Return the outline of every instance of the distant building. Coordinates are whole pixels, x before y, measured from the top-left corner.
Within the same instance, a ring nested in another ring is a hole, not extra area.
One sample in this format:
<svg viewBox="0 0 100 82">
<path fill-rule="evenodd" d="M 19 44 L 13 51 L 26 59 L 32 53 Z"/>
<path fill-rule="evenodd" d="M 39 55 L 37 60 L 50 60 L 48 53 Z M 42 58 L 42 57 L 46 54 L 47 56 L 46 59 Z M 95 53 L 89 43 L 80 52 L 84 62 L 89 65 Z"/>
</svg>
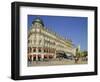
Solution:
<svg viewBox="0 0 100 82">
<path fill-rule="evenodd" d="M 40 18 L 36 18 L 32 23 L 31 29 L 29 29 L 28 34 L 28 58 L 31 58 L 33 60 L 38 60 L 47 59 L 45 58 L 49 59 L 56 58 L 57 53 L 59 53 L 63 52 L 67 54 L 70 54 L 75 56 L 76 50 L 76 49 L 73 45 L 73 44 L 71 40 L 67 40 L 60 36 L 54 32 L 51 31 L 45 27 L 43 22 Z"/>
</svg>

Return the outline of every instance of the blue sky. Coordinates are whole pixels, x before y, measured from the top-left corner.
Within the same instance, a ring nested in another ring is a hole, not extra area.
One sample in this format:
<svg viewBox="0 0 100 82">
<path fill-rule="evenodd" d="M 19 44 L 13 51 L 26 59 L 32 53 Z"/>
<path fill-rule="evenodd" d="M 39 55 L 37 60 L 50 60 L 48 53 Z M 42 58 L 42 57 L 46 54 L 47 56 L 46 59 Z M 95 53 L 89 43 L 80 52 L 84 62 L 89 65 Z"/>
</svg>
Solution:
<svg viewBox="0 0 100 82">
<path fill-rule="evenodd" d="M 87 33 L 88 35 L 87 30 L 88 18 L 86 17 L 77 17 L 63 16 L 49 16 L 43 15 L 45 16 L 39 15 L 38 15 L 43 21 L 45 26 L 46 27 L 50 29 L 63 37 L 66 37 L 72 40 L 72 41 L 76 46 L 80 45 L 82 51 L 83 50 L 87 50 Z M 28 15 L 28 28 L 32 25 L 32 21 L 37 17 L 37 15 L 32 15 Z"/>
</svg>

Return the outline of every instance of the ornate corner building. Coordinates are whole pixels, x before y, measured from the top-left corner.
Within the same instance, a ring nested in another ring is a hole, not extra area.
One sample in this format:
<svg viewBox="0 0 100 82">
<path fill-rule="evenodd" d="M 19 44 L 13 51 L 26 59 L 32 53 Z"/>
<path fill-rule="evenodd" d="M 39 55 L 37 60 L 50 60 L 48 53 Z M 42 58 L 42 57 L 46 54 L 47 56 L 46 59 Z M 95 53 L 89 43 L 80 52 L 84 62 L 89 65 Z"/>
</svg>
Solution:
<svg viewBox="0 0 100 82">
<path fill-rule="evenodd" d="M 64 38 L 60 36 L 56 33 L 51 31 L 45 27 L 43 22 L 40 18 L 36 18 L 32 23 L 31 29 L 28 30 L 28 58 L 32 60 L 37 60 L 50 59 L 54 59 L 56 58 L 58 53 L 65 53 L 67 56 L 67 54 L 71 54 L 71 55 L 75 56 L 76 50 L 76 49 L 73 44 L 71 40 L 64 39 Z"/>
</svg>

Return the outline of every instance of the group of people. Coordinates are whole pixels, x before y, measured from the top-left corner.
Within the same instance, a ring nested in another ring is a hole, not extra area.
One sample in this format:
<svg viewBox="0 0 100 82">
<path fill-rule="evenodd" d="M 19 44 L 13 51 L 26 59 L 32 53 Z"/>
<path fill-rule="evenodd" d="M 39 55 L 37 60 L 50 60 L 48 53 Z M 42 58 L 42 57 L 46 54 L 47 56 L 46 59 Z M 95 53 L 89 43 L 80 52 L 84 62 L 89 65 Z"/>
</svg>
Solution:
<svg viewBox="0 0 100 82">
<path fill-rule="evenodd" d="M 76 64 L 77 63 L 78 63 L 79 60 L 83 61 L 87 61 L 88 60 L 87 56 L 85 57 L 75 57 L 74 59 Z"/>
</svg>

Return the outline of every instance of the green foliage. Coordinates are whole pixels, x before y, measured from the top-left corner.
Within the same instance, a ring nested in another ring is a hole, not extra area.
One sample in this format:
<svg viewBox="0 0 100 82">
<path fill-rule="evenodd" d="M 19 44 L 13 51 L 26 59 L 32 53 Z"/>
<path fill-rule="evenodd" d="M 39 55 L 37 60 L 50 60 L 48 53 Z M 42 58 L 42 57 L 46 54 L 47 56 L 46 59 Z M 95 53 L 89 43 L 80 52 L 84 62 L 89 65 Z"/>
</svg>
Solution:
<svg viewBox="0 0 100 82">
<path fill-rule="evenodd" d="M 79 57 L 84 57 L 88 56 L 88 52 L 86 51 L 79 51 L 77 47 L 76 52 L 76 56 Z"/>
<path fill-rule="evenodd" d="M 88 56 L 88 52 L 86 51 L 84 51 L 82 52 L 84 57 Z"/>
<path fill-rule="evenodd" d="M 80 52 L 77 47 L 76 52 L 76 56 L 79 57 L 80 57 Z"/>
</svg>

